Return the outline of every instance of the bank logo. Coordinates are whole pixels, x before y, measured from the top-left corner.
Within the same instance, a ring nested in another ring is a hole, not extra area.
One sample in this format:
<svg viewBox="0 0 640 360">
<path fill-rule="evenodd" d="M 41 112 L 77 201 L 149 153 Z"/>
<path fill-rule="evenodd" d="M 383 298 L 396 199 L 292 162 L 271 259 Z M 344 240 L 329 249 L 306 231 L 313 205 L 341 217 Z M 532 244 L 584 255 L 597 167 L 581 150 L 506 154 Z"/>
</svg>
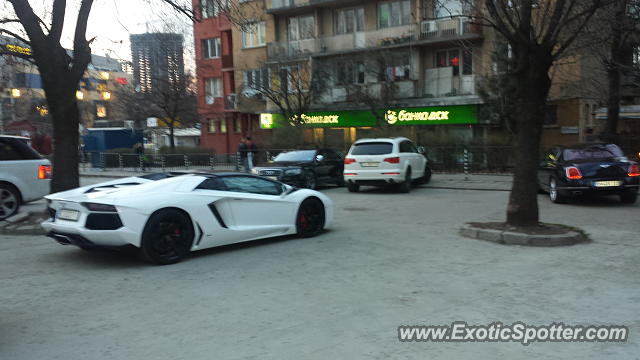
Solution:
<svg viewBox="0 0 640 360">
<path fill-rule="evenodd" d="M 389 124 L 394 124 L 398 121 L 397 112 L 392 110 L 388 110 L 385 115 L 385 119 L 388 123 Z"/>
</svg>

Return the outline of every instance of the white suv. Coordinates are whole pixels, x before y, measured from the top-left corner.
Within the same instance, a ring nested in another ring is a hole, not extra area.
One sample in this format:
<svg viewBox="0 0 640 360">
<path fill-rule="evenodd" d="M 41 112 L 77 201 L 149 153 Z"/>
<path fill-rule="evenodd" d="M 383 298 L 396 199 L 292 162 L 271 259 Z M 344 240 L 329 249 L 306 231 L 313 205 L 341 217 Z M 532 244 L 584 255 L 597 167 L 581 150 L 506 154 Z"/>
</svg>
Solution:
<svg viewBox="0 0 640 360">
<path fill-rule="evenodd" d="M 50 192 L 51 164 L 49 160 L 45 159 L 28 145 L 28 138 L 21 137 L 0 135 L 0 221 L 16 213 L 22 203 L 39 199 Z"/>
<path fill-rule="evenodd" d="M 350 192 L 358 192 L 360 185 L 382 186 L 387 185 L 398 185 L 401 192 L 409 192 L 413 181 L 419 181 L 426 184 L 431 178 L 431 173 L 427 159 L 423 154 L 423 149 L 419 149 L 408 139 L 403 137 L 392 138 L 360 139 L 353 144 L 344 160 L 344 178 Z"/>
</svg>

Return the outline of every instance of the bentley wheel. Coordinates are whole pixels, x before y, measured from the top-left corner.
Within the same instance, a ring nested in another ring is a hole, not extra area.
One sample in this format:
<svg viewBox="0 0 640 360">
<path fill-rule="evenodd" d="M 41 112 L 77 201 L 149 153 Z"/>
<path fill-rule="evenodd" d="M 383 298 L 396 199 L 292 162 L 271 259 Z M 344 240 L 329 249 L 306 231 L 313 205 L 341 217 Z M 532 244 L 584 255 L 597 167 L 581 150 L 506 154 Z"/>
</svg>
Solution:
<svg viewBox="0 0 640 360">
<path fill-rule="evenodd" d="M 297 234 L 301 237 L 311 237 L 320 233 L 324 227 L 325 223 L 325 211 L 324 206 L 320 200 L 316 198 L 308 198 L 302 202 L 298 211 L 296 222 Z"/>
<path fill-rule="evenodd" d="M 10 185 L 6 184 L 0 184 L 0 220 L 10 217 L 18 211 L 20 204 L 20 196 L 16 188 Z"/>
<path fill-rule="evenodd" d="M 347 188 L 349 192 L 358 192 L 360 187 L 358 186 L 360 185 L 350 182 L 347 183 Z"/>
<path fill-rule="evenodd" d="M 176 209 L 165 209 L 154 213 L 149 219 L 142 234 L 141 254 L 142 258 L 147 261 L 159 265 L 172 264 L 181 260 L 191 249 L 194 237 L 194 231 L 192 223 L 188 216 Z"/>
<path fill-rule="evenodd" d="M 560 194 L 558 189 L 557 188 L 557 183 L 555 178 L 551 178 L 549 182 L 549 196 L 550 200 L 554 203 L 563 203 L 567 201 L 566 197 Z"/>
<path fill-rule="evenodd" d="M 304 186 L 305 188 L 312 189 L 316 189 L 317 185 L 317 181 L 316 176 L 315 174 L 311 172 L 307 172 L 305 175 Z"/>
</svg>

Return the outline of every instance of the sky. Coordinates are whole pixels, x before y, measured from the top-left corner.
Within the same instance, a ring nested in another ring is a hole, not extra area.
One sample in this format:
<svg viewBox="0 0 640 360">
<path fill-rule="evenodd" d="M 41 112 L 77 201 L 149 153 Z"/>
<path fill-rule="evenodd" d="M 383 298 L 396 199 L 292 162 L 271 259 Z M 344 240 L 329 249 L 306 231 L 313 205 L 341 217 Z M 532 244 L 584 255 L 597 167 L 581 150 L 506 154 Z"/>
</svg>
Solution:
<svg viewBox="0 0 640 360">
<path fill-rule="evenodd" d="M 129 35 L 151 31 L 161 31 L 174 28 L 185 36 L 185 66 L 187 70 L 192 70 L 195 65 L 193 61 L 193 47 L 192 24 L 187 17 L 174 11 L 160 0 L 94 0 L 88 24 L 87 39 L 96 38 L 91 46 L 93 54 L 126 60 L 131 60 Z M 62 45 L 71 49 L 78 7 L 80 0 L 68 0 L 62 39 Z M 50 22 L 48 14 L 51 10 L 52 0 L 29 0 L 30 4 L 36 13 L 46 22 Z M 0 18 L 8 16 L 4 13 L 11 11 L 10 4 L 0 7 L 3 13 Z"/>
</svg>

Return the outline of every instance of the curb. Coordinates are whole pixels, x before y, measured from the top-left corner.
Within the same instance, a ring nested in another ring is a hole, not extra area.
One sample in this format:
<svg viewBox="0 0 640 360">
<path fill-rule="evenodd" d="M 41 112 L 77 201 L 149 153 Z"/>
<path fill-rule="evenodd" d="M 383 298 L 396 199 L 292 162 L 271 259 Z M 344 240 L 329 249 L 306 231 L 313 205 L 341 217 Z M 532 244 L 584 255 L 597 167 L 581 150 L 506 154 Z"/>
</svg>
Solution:
<svg viewBox="0 0 640 360">
<path fill-rule="evenodd" d="M 505 191 L 507 192 L 511 190 L 509 189 L 485 188 L 460 187 L 450 186 L 437 186 L 423 185 L 420 187 L 427 188 L 441 189 L 456 190 L 465 190 L 486 191 Z"/>
<path fill-rule="evenodd" d="M 26 213 L 21 213 L 5 220 L 0 222 L 0 234 L 5 235 L 45 235 L 45 231 L 40 225 L 41 222 L 45 220 L 38 215 L 43 215 L 39 212 L 30 212 Z"/>
<path fill-rule="evenodd" d="M 563 246 L 574 245 L 579 243 L 588 241 L 589 239 L 586 235 L 580 232 L 571 230 L 565 234 L 543 235 L 538 235 L 499 230 L 487 229 L 475 227 L 467 224 L 460 228 L 459 233 L 464 237 L 492 242 L 507 245 L 542 246 Z"/>
</svg>

